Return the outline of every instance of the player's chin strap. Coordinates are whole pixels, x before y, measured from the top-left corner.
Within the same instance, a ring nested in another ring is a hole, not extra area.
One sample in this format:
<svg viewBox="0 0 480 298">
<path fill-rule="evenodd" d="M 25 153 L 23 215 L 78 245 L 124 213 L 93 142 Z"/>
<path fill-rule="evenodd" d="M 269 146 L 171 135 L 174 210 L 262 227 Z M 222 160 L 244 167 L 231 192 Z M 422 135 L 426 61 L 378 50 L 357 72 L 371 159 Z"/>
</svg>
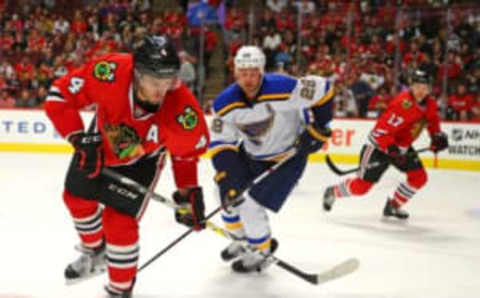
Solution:
<svg viewBox="0 0 480 298">
<path fill-rule="evenodd" d="M 177 205 L 172 201 L 150 190 L 146 187 L 133 180 L 118 173 L 111 169 L 105 167 L 102 170 L 102 174 L 136 190 L 141 193 L 150 197 L 154 200 L 164 204 L 175 209 L 185 210 L 185 207 Z M 219 206 L 211 212 L 204 218 L 206 222 L 224 208 L 240 202 L 242 199 L 243 193 L 249 190 L 250 188 L 264 179 L 283 165 L 293 158 L 296 154 L 296 150 L 290 150 L 283 159 L 266 170 L 249 183 L 249 184 L 232 199 L 227 203 Z M 138 271 L 142 270 L 185 238 L 194 231 L 193 226 L 172 242 L 139 267 Z"/>
</svg>

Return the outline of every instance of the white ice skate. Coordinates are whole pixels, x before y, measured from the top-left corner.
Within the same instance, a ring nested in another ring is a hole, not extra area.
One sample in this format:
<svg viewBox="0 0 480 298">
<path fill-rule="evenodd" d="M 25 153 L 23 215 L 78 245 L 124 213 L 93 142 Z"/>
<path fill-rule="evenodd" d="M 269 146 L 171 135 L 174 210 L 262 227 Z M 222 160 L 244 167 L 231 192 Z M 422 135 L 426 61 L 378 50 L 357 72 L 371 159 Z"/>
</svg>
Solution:
<svg viewBox="0 0 480 298">
<path fill-rule="evenodd" d="M 227 262 L 239 257 L 244 253 L 245 253 L 245 249 L 240 242 L 232 242 L 231 244 L 224 249 L 221 253 L 221 257 L 223 261 Z"/>
<path fill-rule="evenodd" d="M 278 246 L 278 242 L 275 238 L 271 238 L 271 243 L 270 252 L 261 252 L 257 250 L 253 250 L 245 252 L 240 259 L 232 263 L 231 266 L 233 271 L 239 273 L 261 272 L 273 262 L 269 257 L 271 255 L 277 250 Z"/>
<path fill-rule="evenodd" d="M 66 285 L 71 285 L 98 275 L 106 271 L 106 266 L 105 243 L 102 246 L 96 249 L 91 249 L 78 245 L 74 248 L 81 252 L 80 257 L 75 261 L 69 264 L 65 270 Z"/>
</svg>

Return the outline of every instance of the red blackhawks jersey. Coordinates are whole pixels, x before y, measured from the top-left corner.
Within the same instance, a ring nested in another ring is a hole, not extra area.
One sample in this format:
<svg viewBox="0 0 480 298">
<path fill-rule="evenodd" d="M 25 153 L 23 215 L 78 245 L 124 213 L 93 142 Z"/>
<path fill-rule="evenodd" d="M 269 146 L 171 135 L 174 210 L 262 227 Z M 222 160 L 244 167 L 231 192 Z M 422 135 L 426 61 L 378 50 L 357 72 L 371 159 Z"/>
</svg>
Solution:
<svg viewBox="0 0 480 298">
<path fill-rule="evenodd" d="M 206 151 L 209 141 L 208 128 L 202 111 L 195 98 L 185 85 L 181 84 L 176 88 L 167 92 L 163 104 L 156 113 L 148 113 L 135 104 L 133 98 L 133 59 L 131 54 L 112 53 L 99 57 L 79 68 L 71 71 L 65 76 L 58 79 L 53 83 L 46 100 L 45 107 L 47 114 L 60 134 L 65 138 L 76 131 L 84 131 L 84 125 L 79 113 L 79 109 L 92 105 L 96 105 L 96 127 L 101 134 L 104 142 L 105 164 L 110 166 L 131 164 L 143 156 L 154 154 L 165 149 L 171 154 L 175 178 L 178 188 L 197 184 L 197 176 L 196 165 L 199 155 Z"/>
<path fill-rule="evenodd" d="M 386 110 L 378 120 L 374 128 L 370 133 L 368 138 L 370 142 L 377 146 L 380 150 L 385 151 L 391 145 L 395 145 L 401 148 L 408 148 L 418 137 L 425 126 L 426 126 L 431 137 L 435 133 L 440 131 L 439 117 L 437 111 L 437 105 L 435 101 L 432 97 L 428 96 L 422 104 L 418 104 L 411 93 L 407 90 L 398 94 L 391 102 Z"/>
</svg>

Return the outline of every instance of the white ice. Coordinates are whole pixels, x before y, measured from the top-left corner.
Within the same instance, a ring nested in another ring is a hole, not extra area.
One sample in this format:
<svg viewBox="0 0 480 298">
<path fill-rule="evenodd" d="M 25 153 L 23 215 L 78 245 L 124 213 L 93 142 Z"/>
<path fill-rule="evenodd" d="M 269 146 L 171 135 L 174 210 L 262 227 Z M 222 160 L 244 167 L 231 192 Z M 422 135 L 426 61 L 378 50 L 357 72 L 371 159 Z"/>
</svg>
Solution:
<svg viewBox="0 0 480 298">
<path fill-rule="evenodd" d="M 381 215 L 386 198 L 403 178 L 401 174 L 392 169 L 367 197 L 339 200 L 329 214 L 322 211 L 322 196 L 325 186 L 340 180 L 322 164 L 309 164 L 303 178 L 279 214 L 270 214 L 273 233 L 280 243 L 278 257 L 308 272 L 319 272 L 350 257 L 360 259 L 360 268 L 353 274 L 320 286 L 311 285 L 276 266 L 272 266 L 266 273 L 241 276 L 231 272 L 229 265 L 220 260 L 219 253 L 229 242 L 208 230 L 192 234 L 139 273 L 134 298 L 177 297 L 284 298 L 288 297 L 363 298 L 423 298 L 480 297 L 480 202 L 478 192 L 479 174 L 470 172 L 429 170 L 429 184 L 405 207 L 411 214 L 409 221 L 403 224 L 394 220 L 384 221 Z M 89 298 L 104 297 L 103 286 L 107 276 L 101 276 L 77 285 L 65 286 L 62 270 L 78 256 L 73 247 L 79 241 L 61 197 L 64 174 L 70 158 L 66 155 L 0 153 L 0 298 L 75 297 Z M 141 223 L 141 265 L 187 229 L 174 222 L 172 211 L 160 204 L 152 201 Z M 206 202 L 209 212 L 218 205 L 213 198 L 212 171 L 209 160 L 202 160 L 200 166 L 200 180 L 205 189 Z M 156 191 L 166 196 L 174 190 L 170 168 L 166 167 Z"/>
</svg>

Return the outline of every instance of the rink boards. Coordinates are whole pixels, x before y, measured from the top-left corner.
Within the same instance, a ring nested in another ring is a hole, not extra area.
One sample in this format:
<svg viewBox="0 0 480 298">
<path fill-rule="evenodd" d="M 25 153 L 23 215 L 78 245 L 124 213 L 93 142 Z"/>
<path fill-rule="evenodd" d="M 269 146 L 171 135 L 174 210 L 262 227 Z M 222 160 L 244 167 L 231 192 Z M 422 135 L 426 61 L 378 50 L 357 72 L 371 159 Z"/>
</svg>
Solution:
<svg viewBox="0 0 480 298">
<path fill-rule="evenodd" d="M 22 110 L 0 109 L 0 151 L 7 152 L 69 153 L 73 151 L 71 146 L 58 135 L 50 121 L 42 110 Z M 436 156 L 430 152 L 422 153 L 421 157 L 427 167 L 434 167 L 438 168 L 480 171 L 480 123 L 444 122 L 441 127 L 449 136 L 450 148 Z M 358 164 L 358 155 L 361 147 L 365 142 L 368 134 L 375 122 L 374 120 L 354 119 L 335 119 L 332 123 L 333 134 L 330 140 L 319 153 L 311 155 L 310 162 L 323 162 L 327 151 L 335 163 Z M 430 141 L 425 129 L 419 139 L 414 143 L 417 149 L 427 147 Z M 91 120 L 93 113 L 85 111 L 82 116 L 87 124 Z"/>
</svg>

